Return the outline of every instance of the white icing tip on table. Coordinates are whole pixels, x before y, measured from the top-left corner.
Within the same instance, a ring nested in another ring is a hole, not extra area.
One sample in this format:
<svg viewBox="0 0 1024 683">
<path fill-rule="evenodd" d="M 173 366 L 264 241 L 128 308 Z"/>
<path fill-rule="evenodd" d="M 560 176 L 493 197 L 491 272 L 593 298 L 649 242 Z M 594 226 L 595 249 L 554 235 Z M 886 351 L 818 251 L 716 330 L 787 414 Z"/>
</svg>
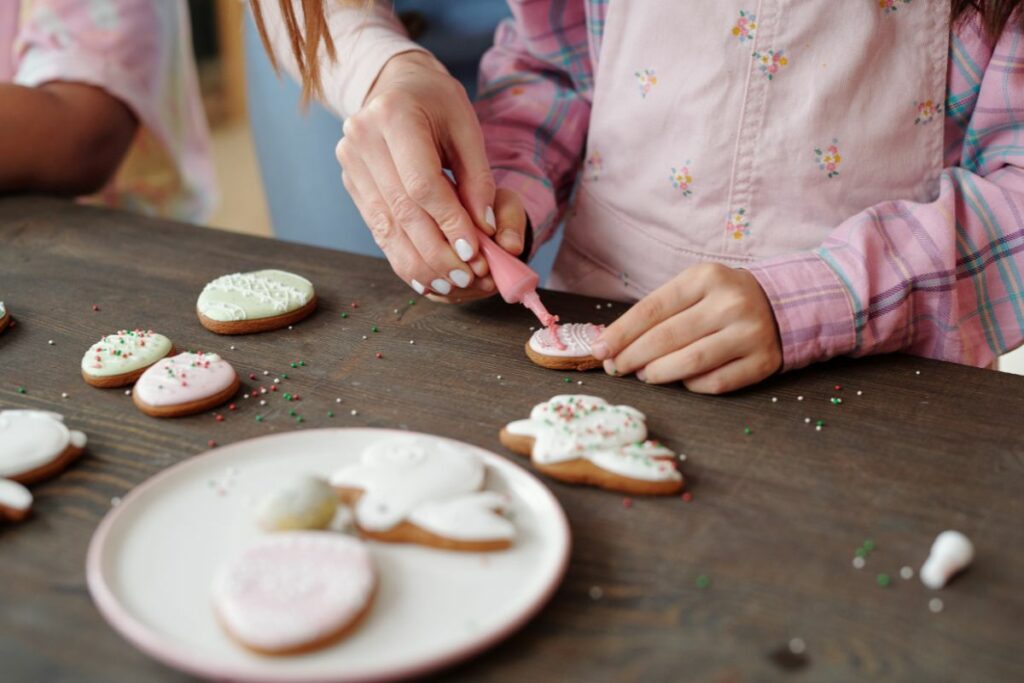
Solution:
<svg viewBox="0 0 1024 683">
<path fill-rule="evenodd" d="M 972 543 L 963 533 L 953 530 L 947 530 L 938 535 L 932 545 L 929 556 L 919 571 L 919 576 L 923 584 L 932 589 L 941 589 L 957 573 L 963 570 L 972 562 L 974 555 L 974 548 Z"/>
</svg>

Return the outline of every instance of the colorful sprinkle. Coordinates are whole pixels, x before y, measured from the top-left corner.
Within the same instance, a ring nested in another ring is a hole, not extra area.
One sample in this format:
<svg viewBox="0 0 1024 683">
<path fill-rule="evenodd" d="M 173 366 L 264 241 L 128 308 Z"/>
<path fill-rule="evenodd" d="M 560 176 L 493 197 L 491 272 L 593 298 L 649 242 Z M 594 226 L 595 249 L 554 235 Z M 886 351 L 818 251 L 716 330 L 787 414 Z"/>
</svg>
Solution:
<svg viewBox="0 0 1024 683">
<path fill-rule="evenodd" d="M 632 507 L 633 503 L 633 502 L 632 498 L 626 497 L 622 499 L 622 506 L 627 509 Z"/>
<path fill-rule="evenodd" d="M 24 394 L 26 393 L 26 389 L 22 386 L 18 386 L 16 390 L 18 394 Z"/>
<path fill-rule="evenodd" d="M 710 577 L 702 574 L 697 577 L 695 583 L 697 588 L 702 590 L 706 588 L 710 585 L 711 581 Z"/>
<path fill-rule="evenodd" d="M 342 312 L 341 315 L 342 318 L 348 318 L 349 314 L 346 312 Z"/>
<path fill-rule="evenodd" d="M 884 588 L 890 586 L 891 580 L 887 573 L 881 573 L 876 576 L 876 581 L 879 586 Z"/>
</svg>

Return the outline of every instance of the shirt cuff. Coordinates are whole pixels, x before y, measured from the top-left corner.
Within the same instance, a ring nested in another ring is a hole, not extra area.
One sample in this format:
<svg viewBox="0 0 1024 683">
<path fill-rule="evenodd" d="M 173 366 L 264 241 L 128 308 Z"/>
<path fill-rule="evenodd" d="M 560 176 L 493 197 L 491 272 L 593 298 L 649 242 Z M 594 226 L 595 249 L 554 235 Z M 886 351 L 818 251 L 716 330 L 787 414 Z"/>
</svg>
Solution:
<svg viewBox="0 0 1024 683">
<path fill-rule="evenodd" d="M 783 356 L 783 372 L 853 352 L 857 346 L 856 316 L 850 293 L 838 276 L 816 253 L 801 252 L 760 261 L 746 268 L 757 280 L 769 299 L 779 331 Z"/>
<path fill-rule="evenodd" d="M 532 244 L 527 244 L 530 253 L 523 255 L 531 260 L 539 248 L 551 237 L 555 223 L 556 209 L 551 192 L 545 183 L 528 174 L 511 169 L 494 168 L 492 172 L 497 187 L 506 189 L 516 192 L 523 203 L 528 219 L 528 227 L 532 227 Z"/>
</svg>

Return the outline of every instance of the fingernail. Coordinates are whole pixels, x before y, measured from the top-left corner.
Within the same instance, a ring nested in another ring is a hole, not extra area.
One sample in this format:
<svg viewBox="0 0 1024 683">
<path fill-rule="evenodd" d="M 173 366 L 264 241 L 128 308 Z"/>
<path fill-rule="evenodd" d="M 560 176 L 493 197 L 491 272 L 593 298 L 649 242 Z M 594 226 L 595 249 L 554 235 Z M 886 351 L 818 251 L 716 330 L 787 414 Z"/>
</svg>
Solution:
<svg viewBox="0 0 1024 683">
<path fill-rule="evenodd" d="M 495 287 L 495 284 L 493 280 L 490 276 L 488 276 L 481 279 L 479 283 L 481 288 L 485 291 L 494 291 Z"/>
<path fill-rule="evenodd" d="M 522 240 L 514 231 L 506 230 L 498 234 L 497 240 L 502 247 L 509 251 L 517 250 L 522 248 Z"/>
<path fill-rule="evenodd" d="M 448 295 L 451 290 L 451 285 L 444 279 L 439 278 L 433 280 L 431 283 L 431 288 L 440 295 Z"/>
<path fill-rule="evenodd" d="M 603 368 L 606 373 L 613 376 L 617 375 L 617 370 L 614 363 L 613 359 L 608 359 L 603 362 Z"/>
<path fill-rule="evenodd" d="M 496 229 L 496 219 L 493 207 L 488 206 L 485 211 L 485 223 L 494 230 Z"/>
<path fill-rule="evenodd" d="M 425 287 L 415 279 L 411 279 L 410 285 L 419 295 L 423 295 L 425 292 Z"/>
<path fill-rule="evenodd" d="M 459 269 L 453 269 L 449 274 L 449 279 L 451 279 L 454 284 L 460 288 L 464 288 L 469 285 L 471 278 L 467 272 Z"/>
<path fill-rule="evenodd" d="M 641 369 L 636 372 L 636 376 L 640 381 L 645 382 L 646 382 L 646 373 L 645 369 Z"/>
<path fill-rule="evenodd" d="M 454 246 L 459 257 L 463 262 L 467 262 L 472 259 L 474 255 L 473 248 L 467 240 L 463 238 L 456 239 Z"/>
<path fill-rule="evenodd" d="M 595 341 L 591 347 L 591 355 L 598 360 L 602 360 L 608 356 L 609 352 L 607 344 L 602 341 Z"/>
</svg>

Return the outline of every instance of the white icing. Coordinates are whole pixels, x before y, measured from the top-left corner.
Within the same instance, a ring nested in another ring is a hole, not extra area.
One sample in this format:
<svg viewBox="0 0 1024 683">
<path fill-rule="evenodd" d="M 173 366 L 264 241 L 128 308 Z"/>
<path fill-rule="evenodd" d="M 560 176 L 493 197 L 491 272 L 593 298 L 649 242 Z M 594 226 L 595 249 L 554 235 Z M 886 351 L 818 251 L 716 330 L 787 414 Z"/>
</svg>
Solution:
<svg viewBox="0 0 1024 683">
<path fill-rule="evenodd" d="M 647 440 L 647 430 L 644 415 L 630 406 L 611 406 L 602 398 L 585 395 L 559 395 L 533 408 L 529 419 L 512 422 L 505 428 L 512 434 L 533 437 L 532 460 L 539 464 L 553 464 L 585 458 L 603 469 L 625 477 L 647 481 L 680 481 L 681 476 L 674 466 L 674 453 L 656 442 Z"/>
<path fill-rule="evenodd" d="M 170 352 L 172 344 L 168 338 L 160 334 L 142 330 L 121 330 L 114 334 L 105 336 L 91 347 L 84 355 L 81 362 L 82 371 L 93 377 L 107 377 L 125 374 L 147 367 L 164 357 Z"/>
<path fill-rule="evenodd" d="M 6 314 L 6 310 L 3 301 L 0 301 L 0 319 L 2 319 Z"/>
<path fill-rule="evenodd" d="M 376 442 L 363 452 L 359 464 L 339 470 L 331 478 L 332 487 L 363 490 L 355 509 L 356 521 L 360 527 L 369 531 L 386 531 L 407 520 L 418 525 L 417 519 L 428 525 L 427 529 L 438 535 L 459 540 L 503 540 L 511 537 L 510 525 L 502 524 L 495 511 L 501 508 L 491 496 L 479 497 L 486 473 L 484 464 L 477 455 L 456 444 L 430 441 L 410 436 L 402 436 Z"/>
<path fill-rule="evenodd" d="M 960 532 L 952 530 L 947 530 L 939 534 L 934 541 L 928 558 L 921 568 L 919 574 L 921 581 L 928 587 L 932 589 L 942 588 L 952 576 L 966 568 L 973 561 L 974 553 L 974 546 L 967 536 Z"/>
<path fill-rule="evenodd" d="M 29 490 L 24 486 L 11 480 L 0 478 L 0 507 L 22 511 L 28 510 L 31 506 L 33 501 L 33 497 Z"/>
<path fill-rule="evenodd" d="M 332 521 L 339 502 L 336 494 L 326 480 L 313 476 L 306 475 L 295 478 L 280 489 L 266 496 L 260 503 L 257 510 L 257 521 L 264 530 L 275 531 L 302 529 L 323 529 Z"/>
<path fill-rule="evenodd" d="M 220 277 L 207 284 L 199 296 L 197 307 L 202 315 L 215 321 L 236 321 L 271 317 L 293 311 L 305 305 L 312 299 L 314 292 L 312 283 L 298 275 L 278 270 L 263 270 L 246 273 L 236 273 Z"/>
<path fill-rule="evenodd" d="M 547 328 L 541 328 L 534 332 L 529 341 L 530 348 L 538 354 L 555 357 L 588 357 L 592 355 L 591 345 L 598 337 L 604 329 L 604 325 L 595 325 L 591 323 L 569 323 L 556 326 L 558 337 L 565 348 L 560 348 L 555 342 L 552 331 Z"/>
<path fill-rule="evenodd" d="M 297 531 L 271 535 L 253 545 L 222 567 L 214 580 L 212 595 L 214 607 L 226 628 L 243 644 L 265 651 L 283 651 L 311 643 L 337 632 L 356 619 L 367 606 L 376 585 L 376 572 L 369 551 L 361 541 L 344 535 L 312 531 Z"/>
<path fill-rule="evenodd" d="M 56 413 L 33 410 L 9 410 L 0 412 L 0 477 L 14 477 L 47 465 L 55 460 L 65 452 L 70 444 L 83 449 L 87 441 L 84 433 L 74 430 L 69 430 L 63 423 L 63 416 Z"/>
</svg>

